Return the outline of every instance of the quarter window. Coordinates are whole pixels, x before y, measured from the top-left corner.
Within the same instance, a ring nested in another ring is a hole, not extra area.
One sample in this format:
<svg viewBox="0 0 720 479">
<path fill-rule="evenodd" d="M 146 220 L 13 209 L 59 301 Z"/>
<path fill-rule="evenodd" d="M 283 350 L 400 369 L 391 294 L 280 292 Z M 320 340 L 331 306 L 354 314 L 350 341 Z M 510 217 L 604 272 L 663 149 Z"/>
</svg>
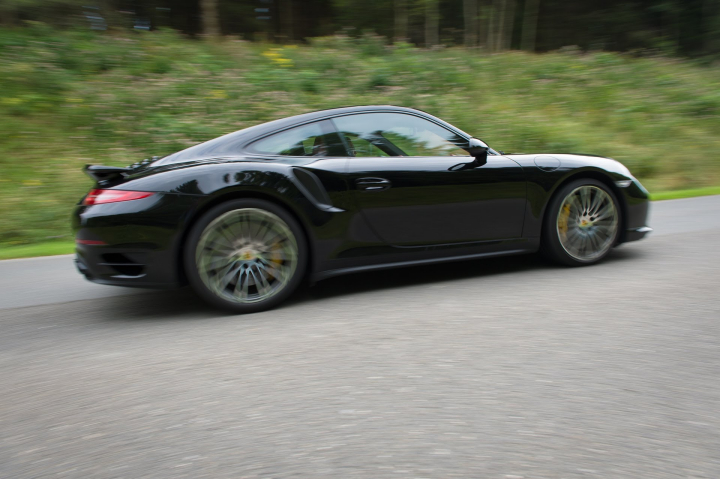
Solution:
<svg viewBox="0 0 720 479">
<path fill-rule="evenodd" d="M 368 113 L 340 117 L 333 120 L 339 130 L 357 156 L 467 156 L 468 154 L 461 146 L 467 146 L 468 140 L 434 123 L 412 115 L 393 113 Z M 365 146 L 369 144 L 374 150 Z"/>
<path fill-rule="evenodd" d="M 348 156 L 341 140 L 328 122 L 324 121 L 293 128 L 277 133 L 253 143 L 248 148 L 253 152 L 262 154 L 291 156 L 315 156 L 319 157 L 330 156 Z"/>
</svg>

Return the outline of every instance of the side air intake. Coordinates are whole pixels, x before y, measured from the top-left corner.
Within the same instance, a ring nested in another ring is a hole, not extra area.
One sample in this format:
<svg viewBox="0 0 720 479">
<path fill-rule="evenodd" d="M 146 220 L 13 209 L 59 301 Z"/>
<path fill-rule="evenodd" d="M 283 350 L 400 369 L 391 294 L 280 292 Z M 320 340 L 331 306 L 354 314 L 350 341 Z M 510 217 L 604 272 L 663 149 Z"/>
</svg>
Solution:
<svg viewBox="0 0 720 479">
<path fill-rule="evenodd" d="M 331 207 L 332 204 L 328 194 L 320 181 L 316 175 L 298 167 L 294 167 L 292 170 L 295 177 L 308 195 L 319 205 L 325 207 Z"/>
</svg>

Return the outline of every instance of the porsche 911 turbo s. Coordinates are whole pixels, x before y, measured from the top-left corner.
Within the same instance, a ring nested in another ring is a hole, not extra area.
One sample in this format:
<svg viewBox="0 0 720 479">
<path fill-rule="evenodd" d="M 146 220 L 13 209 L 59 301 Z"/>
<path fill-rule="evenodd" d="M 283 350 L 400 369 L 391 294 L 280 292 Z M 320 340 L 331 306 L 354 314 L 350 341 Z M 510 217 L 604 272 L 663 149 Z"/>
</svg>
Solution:
<svg viewBox="0 0 720 479">
<path fill-rule="evenodd" d="M 102 284 L 144 287 L 178 287 L 189 283 L 200 296 L 212 304 L 239 313 L 255 312 L 279 305 L 305 279 L 316 281 L 345 273 L 539 251 L 558 262 L 573 266 L 597 264 L 618 244 L 640 239 L 647 234 L 648 193 L 626 168 L 616 160 L 588 155 L 552 154 L 504 154 L 450 124 L 419 110 L 392 106 L 361 106 L 319 111 L 265 123 L 222 136 L 159 159 L 147 160 L 125 168 L 93 165 L 84 169 L 97 183 L 73 210 L 77 268 L 90 280 Z"/>
</svg>

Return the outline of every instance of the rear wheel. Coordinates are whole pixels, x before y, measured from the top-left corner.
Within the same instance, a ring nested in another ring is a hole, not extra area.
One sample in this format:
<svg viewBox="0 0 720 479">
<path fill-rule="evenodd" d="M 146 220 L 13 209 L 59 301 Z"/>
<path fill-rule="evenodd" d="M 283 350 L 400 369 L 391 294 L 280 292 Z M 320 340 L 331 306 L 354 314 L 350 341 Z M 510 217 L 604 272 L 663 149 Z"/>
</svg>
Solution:
<svg viewBox="0 0 720 479">
<path fill-rule="evenodd" d="M 581 179 L 569 183 L 560 189 L 549 204 L 544 224 L 542 250 L 549 258 L 568 265 L 583 265 L 594 264 L 607 256 L 617 241 L 620 230 L 621 213 L 618 201 L 613 192 L 601 182 L 590 179 Z"/>
<path fill-rule="evenodd" d="M 189 236 L 185 253 L 185 264 L 189 281 L 197 293 L 211 304 L 238 313 L 248 313 L 262 311 L 276 306 L 290 295 L 302 281 L 307 261 L 307 247 L 302 230 L 296 220 L 282 208 L 267 201 L 255 199 L 241 199 L 224 203 L 210 210 L 194 226 Z"/>
</svg>

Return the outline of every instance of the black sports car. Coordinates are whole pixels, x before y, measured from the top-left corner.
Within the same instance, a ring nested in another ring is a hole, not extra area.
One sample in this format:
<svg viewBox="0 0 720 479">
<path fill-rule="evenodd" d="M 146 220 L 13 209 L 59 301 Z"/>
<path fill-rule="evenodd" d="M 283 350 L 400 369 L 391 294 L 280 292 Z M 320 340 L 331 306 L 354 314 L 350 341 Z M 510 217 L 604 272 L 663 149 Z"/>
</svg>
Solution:
<svg viewBox="0 0 720 479">
<path fill-rule="evenodd" d="M 145 287 L 172 287 L 188 283 L 211 304 L 242 313 L 269 309 L 288 297 L 304 278 L 315 281 L 344 273 L 427 263 L 539 251 L 566 265 L 588 265 L 602 260 L 616 244 L 640 239 L 647 234 L 648 193 L 623 165 L 611 159 L 586 155 L 552 154 L 502 154 L 450 124 L 421 111 L 393 106 L 361 106 L 314 112 L 275 121 L 240 130 L 159 159 L 148 160 L 123 168 L 88 165 L 84 171 L 98 182 L 74 210 L 73 223 L 76 234 L 78 269 L 90 280 L 104 284 Z"/>
</svg>

